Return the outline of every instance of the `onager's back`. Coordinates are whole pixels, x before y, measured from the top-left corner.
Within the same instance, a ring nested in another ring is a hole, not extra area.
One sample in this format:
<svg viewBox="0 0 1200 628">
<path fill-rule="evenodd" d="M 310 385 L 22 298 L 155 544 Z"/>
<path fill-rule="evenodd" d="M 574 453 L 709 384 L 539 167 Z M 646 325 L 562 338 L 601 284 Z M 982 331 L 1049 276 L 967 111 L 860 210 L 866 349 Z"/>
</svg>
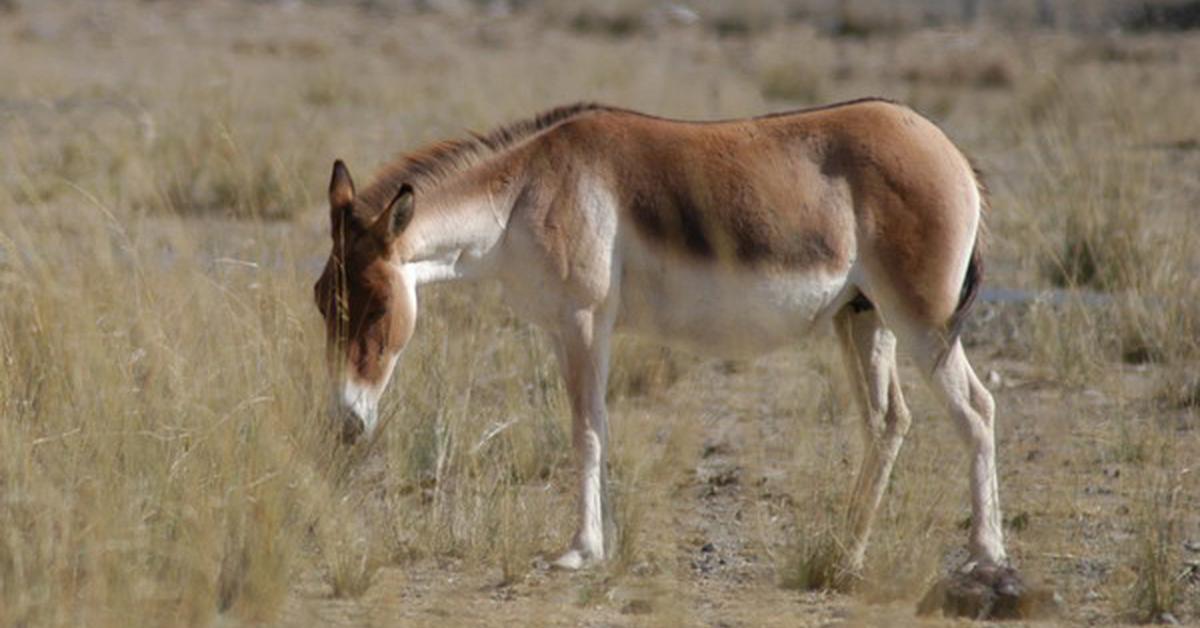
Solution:
<svg viewBox="0 0 1200 628">
<path fill-rule="evenodd" d="M 564 122 L 531 142 L 524 202 L 514 206 L 514 223 L 560 241 L 541 246 L 547 261 L 565 269 L 560 253 L 573 248 L 572 278 L 600 294 L 612 289 L 612 271 L 618 271 L 618 326 L 718 354 L 748 355 L 795 338 L 860 294 L 891 291 L 897 315 L 939 327 L 950 323 L 959 303 L 963 278 L 978 221 L 979 194 L 969 164 L 938 128 L 906 108 L 872 100 L 802 113 L 714 123 L 675 122 L 624 111 L 600 111 Z"/>
<path fill-rule="evenodd" d="M 326 319 L 336 402 L 348 436 L 373 429 L 377 403 L 416 321 L 418 285 L 429 282 L 488 278 L 500 281 L 510 306 L 551 333 L 571 400 L 574 444 L 579 457 L 579 527 L 558 565 L 572 569 L 611 555 L 612 524 L 606 493 L 607 416 L 605 402 L 611 333 L 618 327 L 719 355 L 751 355 L 787 345 L 815 329 L 836 329 L 866 427 L 866 450 L 849 509 L 850 542 L 844 549 L 841 574 L 848 579 L 861 570 L 872 521 L 910 420 L 895 368 L 897 344 L 911 355 L 951 414 L 971 450 L 971 565 L 994 575 L 1007 561 L 1001 533 L 993 437 L 993 401 L 966 361 L 957 330 L 982 278 L 978 239 L 984 205 L 983 191 L 967 160 L 935 125 L 905 107 L 880 100 L 863 100 L 811 110 L 740 120 L 689 124 L 591 104 L 560 108 L 471 139 L 438 143 L 393 162 L 360 196 L 340 161 L 335 166 L 330 192 L 333 252 L 315 291 Z"/>
</svg>

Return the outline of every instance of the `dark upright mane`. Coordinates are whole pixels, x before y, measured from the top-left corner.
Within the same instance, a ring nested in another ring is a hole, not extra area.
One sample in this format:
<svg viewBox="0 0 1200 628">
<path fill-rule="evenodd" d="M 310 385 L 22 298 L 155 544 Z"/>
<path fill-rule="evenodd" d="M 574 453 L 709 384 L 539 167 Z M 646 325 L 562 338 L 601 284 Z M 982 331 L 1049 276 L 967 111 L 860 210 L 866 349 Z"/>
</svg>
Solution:
<svg viewBox="0 0 1200 628">
<path fill-rule="evenodd" d="M 531 117 L 496 128 L 484 134 L 470 133 L 470 137 L 439 141 L 402 155 L 382 168 L 373 181 L 360 195 L 364 206 L 372 211 L 380 211 L 402 184 L 407 183 L 419 189 L 424 185 L 433 184 L 480 161 L 484 157 L 500 152 L 538 133 L 565 121 L 590 112 L 615 110 L 610 107 L 595 103 L 575 103 L 548 110 Z"/>
</svg>

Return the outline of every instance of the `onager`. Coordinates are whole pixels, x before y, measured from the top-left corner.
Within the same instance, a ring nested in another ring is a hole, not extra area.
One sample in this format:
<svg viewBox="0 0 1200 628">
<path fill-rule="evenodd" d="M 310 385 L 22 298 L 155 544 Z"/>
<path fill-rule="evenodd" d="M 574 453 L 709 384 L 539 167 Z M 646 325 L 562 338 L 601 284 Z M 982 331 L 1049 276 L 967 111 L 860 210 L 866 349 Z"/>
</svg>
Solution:
<svg viewBox="0 0 1200 628">
<path fill-rule="evenodd" d="M 314 292 L 325 321 L 335 414 L 347 441 L 376 429 L 378 403 L 416 323 L 419 286 L 436 281 L 498 280 L 512 310 L 545 329 L 553 340 L 573 412 L 572 435 L 578 466 L 578 524 L 569 547 L 555 564 L 573 570 L 610 556 L 613 526 L 606 496 L 608 431 L 605 397 L 612 334 L 618 328 L 714 356 L 745 357 L 792 345 L 814 330 L 836 329 L 862 416 L 865 452 L 848 512 L 849 542 L 841 558 L 844 574 L 860 572 L 874 516 L 911 419 L 898 382 L 897 346 L 911 357 L 952 418 L 969 451 L 972 510 L 969 566 L 1005 567 L 994 445 L 994 400 L 970 367 L 959 339 L 960 325 L 981 283 L 980 234 L 986 203 L 982 185 L 965 157 L 934 124 L 905 106 L 874 98 L 741 120 L 687 123 L 590 103 L 558 108 L 485 134 L 433 144 L 394 160 L 360 193 L 342 161 L 335 162 L 329 190 L 333 249 Z"/>
</svg>

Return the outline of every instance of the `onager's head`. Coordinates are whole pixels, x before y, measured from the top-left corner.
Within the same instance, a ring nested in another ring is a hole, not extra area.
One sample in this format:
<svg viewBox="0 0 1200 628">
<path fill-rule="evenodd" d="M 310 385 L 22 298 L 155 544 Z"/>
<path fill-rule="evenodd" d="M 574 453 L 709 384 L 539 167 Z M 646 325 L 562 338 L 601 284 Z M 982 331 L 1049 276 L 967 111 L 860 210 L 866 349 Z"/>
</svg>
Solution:
<svg viewBox="0 0 1200 628">
<path fill-rule="evenodd" d="M 392 258 L 393 245 L 413 216 L 413 194 L 410 186 L 404 184 L 386 207 L 359 207 L 350 173 L 339 159 L 334 165 L 329 191 L 333 243 L 331 253 L 321 276 L 314 286 L 316 303 L 326 323 L 327 361 L 333 384 L 331 410 L 335 421 L 340 424 L 343 441 L 352 442 L 361 434 L 371 435 L 378 418 L 378 402 L 390 378 L 398 356 L 412 335 L 416 316 L 416 288 Z M 371 220 L 360 218 L 367 215 L 376 215 Z"/>
</svg>

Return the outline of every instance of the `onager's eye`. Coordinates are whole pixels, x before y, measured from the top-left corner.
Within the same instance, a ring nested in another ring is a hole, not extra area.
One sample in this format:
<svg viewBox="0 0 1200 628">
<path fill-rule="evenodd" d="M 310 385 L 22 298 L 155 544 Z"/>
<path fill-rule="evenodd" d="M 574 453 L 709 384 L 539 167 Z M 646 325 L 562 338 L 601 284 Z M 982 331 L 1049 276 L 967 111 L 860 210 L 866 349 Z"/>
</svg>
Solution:
<svg viewBox="0 0 1200 628">
<path fill-rule="evenodd" d="M 387 312 L 386 303 L 382 300 L 374 297 L 369 303 L 366 310 L 366 318 L 368 322 L 373 322 L 383 317 Z"/>
<path fill-rule="evenodd" d="M 319 311 L 323 318 L 329 319 L 334 305 L 335 292 L 330 289 L 329 282 L 323 278 L 314 285 L 314 300 Z"/>
</svg>

